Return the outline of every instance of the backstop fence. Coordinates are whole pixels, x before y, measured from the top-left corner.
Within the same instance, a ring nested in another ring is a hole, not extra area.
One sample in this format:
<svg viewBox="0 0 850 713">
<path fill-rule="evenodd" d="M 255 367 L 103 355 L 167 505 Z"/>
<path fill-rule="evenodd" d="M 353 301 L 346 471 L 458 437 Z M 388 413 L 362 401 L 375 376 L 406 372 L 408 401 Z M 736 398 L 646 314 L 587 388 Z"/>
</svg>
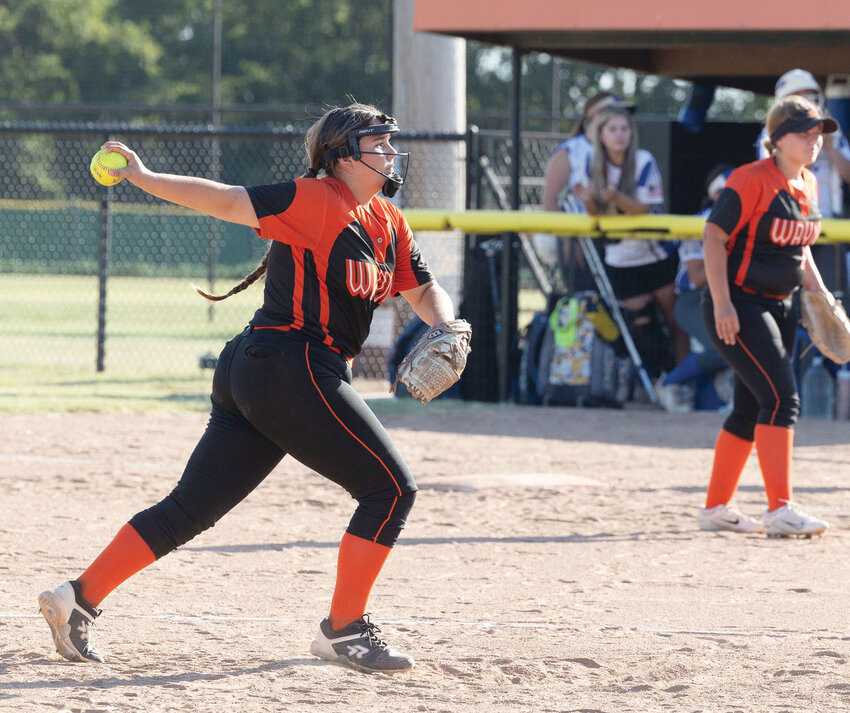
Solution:
<svg viewBox="0 0 850 713">
<path fill-rule="evenodd" d="M 108 137 L 127 142 L 152 170 L 207 177 L 238 185 L 273 183 L 300 175 L 305 167 L 302 129 L 290 125 L 280 128 L 0 122 L 0 368 L 0 378 L 49 373 L 78 377 L 102 371 L 112 377 L 197 378 L 200 368 L 213 362 L 224 341 L 243 328 L 263 299 L 259 285 L 214 305 L 193 293 L 191 281 L 213 292 L 223 292 L 258 265 L 267 247 L 250 229 L 215 220 L 150 197 L 125 181 L 110 189 L 97 185 L 87 171 L 90 158 Z M 469 398 L 488 400 L 504 399 L 510 335 L 502 326 L 520 324 L 545 305 L 538 277 L 512 234 L 465 235 L 458 229 L 415 230 L 430 267 L 467 317 L 479 317 L 470 371 L 475 375 Z M 509 133 L 471 129 L 462 134 L 401 133 L 395 142 L 412 155 L 407 183 L 397 197 L 401 209 L 508 209 L 512 150 Z M 664 174 L 667 203 L 685 213 L 692 212 L 686 201 L 701 199 L 702 169 L 718 159 L 748 161 L 755 127 L 729 124 L 709 127 L 717 136 L 690 138 L 665 119 L 641 133 L 641 145 L 655 153 Z M 414 314 L 402 300 L 388 300 L 377 312 L 369 338 L 354 365 L 355 376 L 384 379 L 390 350 Z M 519 198 L 523 210 L 540 210 L 545 164 L 563 134 L 522 133 Z M 736 156 L 717 156 L 720 137 L 739 136 Z M 504 244 L 517 251 L 518 277 L 505 268 Z M 563 272 L 549 268 L 554 290 L 564 291 Z M 518 306 L 505 299 L 506 291 L 519 293 Z"/>
<path fill-rule="evenodd" d="M 133 147 L 151 170 L 208 177 L 239 185 L 271 183 L 300 175 L 305 167 L 303 131 L 292 128 L 232 128 L 0 122 L 0 273 L 0 373 L 21 370 L 74 374 L 104 371 L 111 375 L 140 374 L 177 376 L 198 371 L 231 335 L 241 330 L 262 302 L 261 287 L 255 286 L 221 303 L 211 304 L 191 291 L 191 281 L 213 291 L 225 291 L 254 268 L 267 247 L 250 229 L 209 218 L 153 198 L 124 181 L 111 189 L 96 184 L 88 172 L 88 161 L 106 138 L 119 139 Z M 453 209 L 498 207 L 497 191 L 508 182 L 506 161 L 509 151 L 507 135 L 494 132 L 479 136 L 472 130 L 464 134 L 401 134 L 396 142 L 412 155 L 407 183 L 399 195 L 400 207 Z M 364 351 L 354 364 L 355 375 L 384 378 L 388 351 L 412 314 L 402 300 L 390 300 L 379 309 Z M 464 236 L 457 231 L 416 234 L 424 253 L 441 282 L 459 302 L 463 299 Z M 533 138 L 523 172 L 527 177 L 527 202 L 536 204 L 546 155 L 559 137 Z M 490 154 L 496 178 L 476 194 L 474 206 L 464 202 L 470 180 L 481 181 L 479 156 L 471 151 Z"/>
</svg>

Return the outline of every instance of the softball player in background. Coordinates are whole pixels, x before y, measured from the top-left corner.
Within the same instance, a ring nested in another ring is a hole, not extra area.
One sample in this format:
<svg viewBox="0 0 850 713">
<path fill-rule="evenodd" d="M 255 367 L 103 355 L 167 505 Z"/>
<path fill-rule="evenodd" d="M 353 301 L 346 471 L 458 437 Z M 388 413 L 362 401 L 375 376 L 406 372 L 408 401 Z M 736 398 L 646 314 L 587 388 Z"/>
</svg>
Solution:
<svg viewBox="0 0 850 713">
<path fill-rule="evenodd" d="M 123 581 L 210 527 L 261 483 L 286 454 L 345 488 L 358 503 L 339 547 L 336 583 L 328 617 L 321 622 L 310 652 L 324 659 L 337 660 L 366 671 L 396 672 L 411 669 L 414 659 L 387 646 L 365 612 L 369 594 L 413 504 L 417 488 L 414 478 L 376 417 L 351 385 L 350 363 L 366 339 L 374 311 L 388 295 L 401 294 L 425 322 L 432 325 L 455 318 L 451 299 L 433 278 L 399 209 L 376 194 L 393 195 L 403 183 L 408 155 L 397 153 L 389 142 L 398 124 L 371 106 L 356 104 L 330 110 L 309 129 L 306 139 L 310 168 L 303 177 L 273 185 L 246 187 L 225 185 L 204 179 L 153 173 L 128 146 L 110 140 L 102 148 L 125 155 L 128 168 L 113 171 L 152 195 L 255 230 L 271 244 L 261 265 L 226 295 L 210 299 L 221 299 L 246 288 L 266 271 L 264 301 L 247 328 L 224 346 L 212 381 L 212 416 L 177 485 L 164 500 L 132 517 L 95 561 L 77 578 L 39 595 L 40 609 L 51 628 L 57 651 L 68 660 L 103 661 L 91 644 L 91 631 L 101 601 Z M 394 170 L 397 163 L 404 163 L 401 175 Z"/>
<path fill-rule="evenodd" d="M 817 180 L 807 166 L 815 161 L 823 143 L 823 134 L 837 131 L 837 122 L 824 116 L 814 104 L 796 95 L 779 101 L 768 114 L 766 148 L 770 157 L 743 166 L 732 173 L 708 217 L 704 233 L 705 264 L 709 290 L 704 293 L 703 316 L 716 348 L 735 373 L 734 407 L 718 436 L 706 503 L 697 518 L 701 529 L 751 532 L 764 531 L 773 536 L 812 535 L 825 531 L 829 524 L 808 514 L 792 501 L 791 466 L 794 427 L 801 405 L 792 368 L 792 355 L 798 318 L 792 307 L 792 294 L 802 285 L 806 290 L 825 291 L 824 284 L 811 255 L 811 247 L 821 232 Z M 769 503 L 762 522 L 746 516 L 730 505 L 754 441 Z"/>
<path fill-rule="evenodd" d="M 824 219 L 842 217 L 844 206 L 843 202 L 844 184 L 850 182 L 850 145 L 840 126 L 825 141 L 816 161 L 808 167 L 817 179 L 819 198 L 819 210 Z M 809 100 L 828 116 L 827 103 L 820 85 L 811 73 L 803 69 L 795 68 L 783 74 L 776 82 L 774 98 L 778 101 L 788 96 L 797 95 Z M 812 248 L 813 257 L 828 289 L 832 291 L 842 291 L 842 257 L 846 251 L 843 246 L 818 244 Z M 756 143 L 756 157 L 760 159 L 769 156 L 763 144 L 768 132 L 764 126 Z"/>
</svg>

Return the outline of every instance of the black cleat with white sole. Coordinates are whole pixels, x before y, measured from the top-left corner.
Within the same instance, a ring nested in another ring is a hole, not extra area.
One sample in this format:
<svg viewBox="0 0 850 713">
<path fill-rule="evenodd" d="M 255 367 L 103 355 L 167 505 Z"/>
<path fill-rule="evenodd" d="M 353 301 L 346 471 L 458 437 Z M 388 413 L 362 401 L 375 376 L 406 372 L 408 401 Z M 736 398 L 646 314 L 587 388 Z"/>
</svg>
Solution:
<svg viewBox="0 0 850 713">
<path fill-rule="evenodd" d="M 39 609 L 50 627 L 57 652 L 69 661 L 92 662 L 104 662 L 103 656 L 91 647 L 91 630 L 95 620 L 101 612 L 91 606 L 82 598 L 79 583 L 75 581 L 69 581 L 52 590 L 43 591 L 38 597 Z"/>
<path fill-rule="evenodd" d="M 311 653 L 320 658 L 345 664 L 364 672 L 393 674 L 410 670 L 414 664 L 412 657 L 394 650 L 378 637 L 380 630 L 369 618 L 368 613 L 339 631 L 333 631 L 327 618 L 321 621 L 318 633 L 310 648 Z"/>
</svg>

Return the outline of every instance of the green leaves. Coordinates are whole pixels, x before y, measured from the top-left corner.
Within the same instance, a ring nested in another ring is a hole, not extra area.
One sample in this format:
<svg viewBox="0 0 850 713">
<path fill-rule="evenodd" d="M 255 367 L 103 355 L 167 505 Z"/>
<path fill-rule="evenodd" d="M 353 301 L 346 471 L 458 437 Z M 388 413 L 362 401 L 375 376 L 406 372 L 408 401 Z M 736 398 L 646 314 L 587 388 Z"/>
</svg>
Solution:
<svg viewBox="0 0 850 713">
<path fill-rule="evenodd" d="M 0 5 L 0 101 L 49 103 L 98 102 L 161 104 L 210 104 L 212 99 L 213 0 L 146 0 L 142 3 L 111 0 L 19 0 L 11 6 Z M 347 92 L 367 101 L 386 99 L 390 85 L 390 2 L 362 3 L 350 0 L 255 1 L 248 3 L 222 2 L 222 104 L 289 105 L 344 102 Z"/>
</svg>

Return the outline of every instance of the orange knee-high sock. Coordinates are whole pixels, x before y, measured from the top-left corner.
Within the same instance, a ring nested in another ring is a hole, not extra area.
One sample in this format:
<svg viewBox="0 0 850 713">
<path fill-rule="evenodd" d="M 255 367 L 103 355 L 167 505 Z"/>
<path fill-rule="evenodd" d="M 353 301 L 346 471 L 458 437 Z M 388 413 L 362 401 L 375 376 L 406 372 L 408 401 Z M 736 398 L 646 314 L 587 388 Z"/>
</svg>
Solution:
<svg viewBox="0 0 850 713">
<path fill-rule="evenodd" d="M 127 579 L 156 560 L 154 553 L 133 527 L 128 523 L 122 527 L 111 542 L 77 580 L 80 584 L 82 597 L 93 607 L 97 607 L 104 598 L 119 585 Z"/>
<path fill-rule="evenodd" d="M 772 511 L 784 505 L 784 501 L 791 501 L 791 471 L 794 431 L 790 428 L 761 424 L 755 426 L 755 440 L 758 457 L 763 477 L 768 503 L 768 509 Z"/>
<path fill-rule="evenodd" d="M 725 505 L 729 503 L 735 495 L 742 472 L 753 448 L 753 442 L 741 438 L 722 428 L 716 440 L 712 470 L 706 497 L 706 503 L 705 507 L 709 509 L 721 504 Z"/>
<path fill-rule="evenodd" d="M 392 548 L 346 533 L 342 537 L 339 549 L 336 584 L 332 600 L 329 619 L 332 629 L 339 630 L 361 617 L 364 613 L 373 586 Z"/>
</svg>

